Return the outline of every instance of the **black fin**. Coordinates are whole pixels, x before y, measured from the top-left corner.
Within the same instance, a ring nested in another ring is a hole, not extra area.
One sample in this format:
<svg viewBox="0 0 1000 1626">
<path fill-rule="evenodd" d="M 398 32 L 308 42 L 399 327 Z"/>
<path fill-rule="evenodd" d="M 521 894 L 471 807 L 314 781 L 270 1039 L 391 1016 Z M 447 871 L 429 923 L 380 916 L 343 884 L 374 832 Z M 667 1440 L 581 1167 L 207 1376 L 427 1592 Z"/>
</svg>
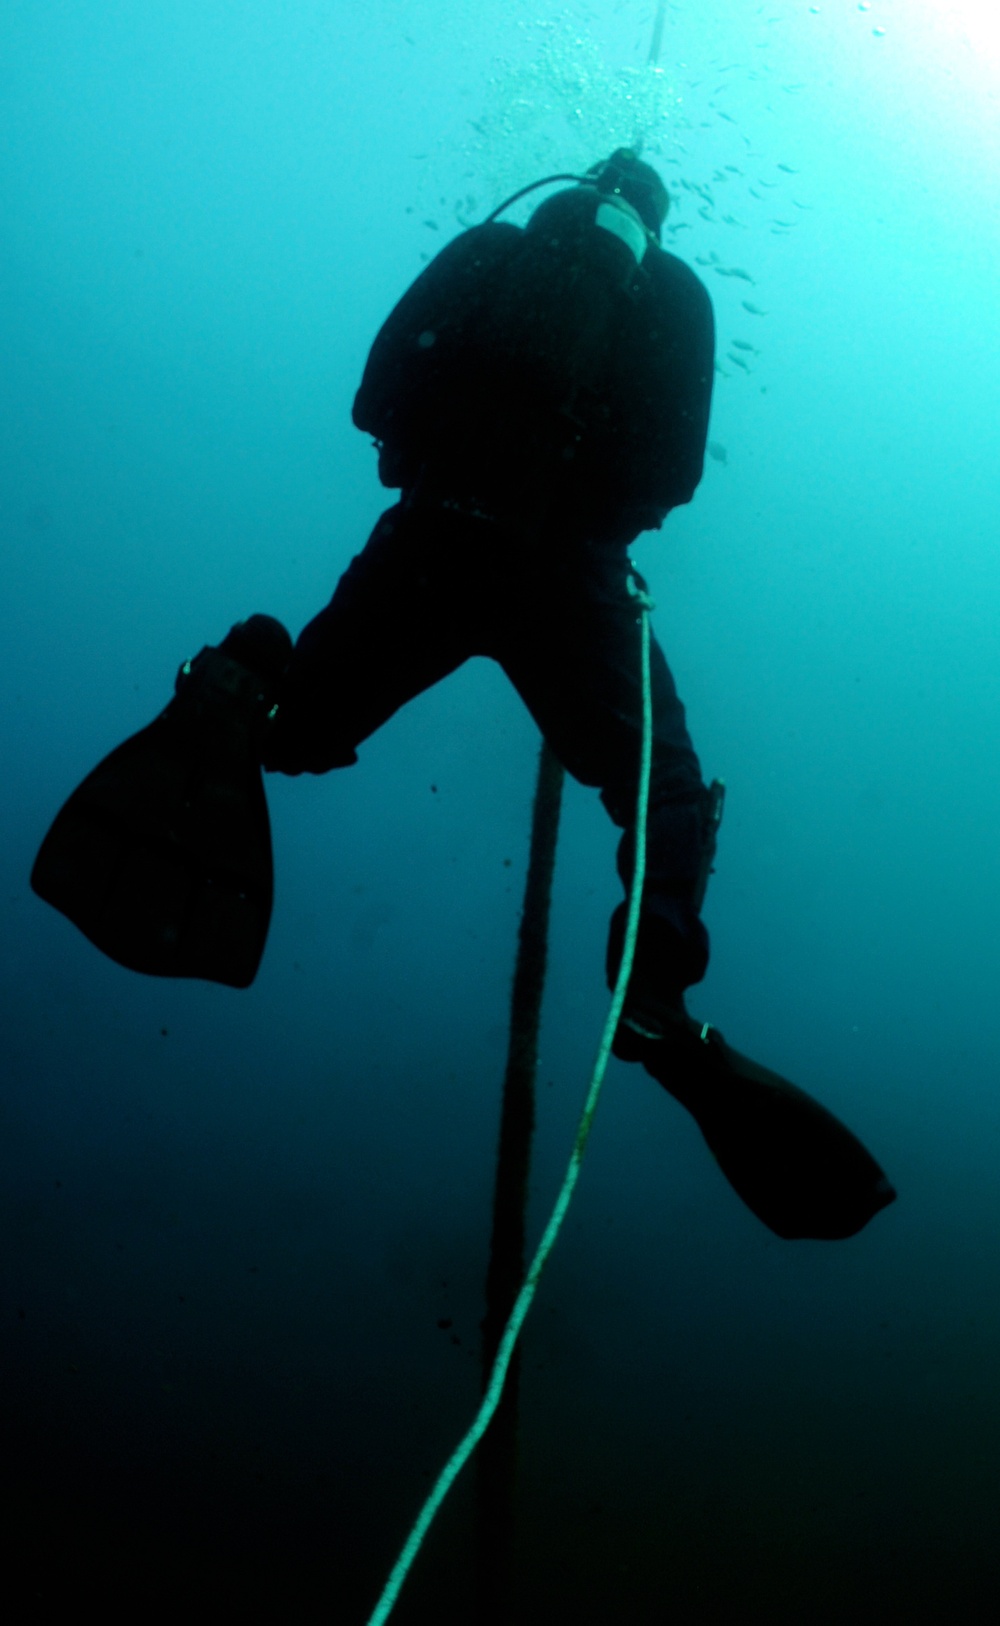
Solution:
<svg viewBox="0 0 1000 1626">
<path fill-rule="evenodd" d="M 271 618 L 256 616 L 234 628 L 220 647 L 206 649 L 180 669 L 176 697 L 151 724 L 119 746 L 89 774 L 58 814 L 39 851 L 30 880 L 36 893 L 67 916 L 105 954 L 128 968 L 154 975 L 203 978 L 236 987 L 248 987 L 256 974 L 265 944 L 273 899 L 273 870 L 269 820 L 258 755 L 259 733 L 292 645 L 288 633 Z"/>
<path fill-rule="evenodd" d="M 853 1236 L 897 1196 L 880 1166 L 852 1131 L 803 1090 L 731 1048 L 716 1029 L 685 1018 L 662 1037 L 649 1037 L 620 1026 L 614 1049 L 623 1059 L 638 1060 L 693 1115 L 727 1180 L 751 1211 L 779 1237 L 838 1240 Z"/>
</svg>

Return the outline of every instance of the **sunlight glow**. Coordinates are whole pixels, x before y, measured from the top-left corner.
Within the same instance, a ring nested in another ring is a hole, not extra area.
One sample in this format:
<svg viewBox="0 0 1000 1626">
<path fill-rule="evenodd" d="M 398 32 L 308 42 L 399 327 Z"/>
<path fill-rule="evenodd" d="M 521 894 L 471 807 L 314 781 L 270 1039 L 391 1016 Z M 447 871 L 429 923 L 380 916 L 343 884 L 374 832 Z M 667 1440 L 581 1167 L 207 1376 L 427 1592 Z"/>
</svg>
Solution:
<svg viewBox="0 0 1000 1626">
<path fill-rule="evenodd" d="M 1000 0 L 931 0 L 930 9 L 952 25 L 956 34 L 965 39 L 976 53 L 985 58 L 1000 61 Z"/>
</svg>

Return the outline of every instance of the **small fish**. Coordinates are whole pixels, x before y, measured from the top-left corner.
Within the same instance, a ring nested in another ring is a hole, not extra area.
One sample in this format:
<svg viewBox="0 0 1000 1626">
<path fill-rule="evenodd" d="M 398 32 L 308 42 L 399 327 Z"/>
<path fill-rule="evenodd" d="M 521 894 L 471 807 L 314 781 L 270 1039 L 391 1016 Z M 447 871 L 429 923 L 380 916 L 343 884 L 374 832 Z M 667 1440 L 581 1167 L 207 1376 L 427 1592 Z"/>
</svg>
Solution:
<svg viewBox="0 0 1000 1626">
<path fill-rule="evenodd" d="M 736 267 L 732 268 L 727 268 L 717 265 L 715 268 L 717 274 L 746 281 L 752 285 L 756 285 L 753 277 L 746 271 L 741 268 Z"/>
<path fill-rule="evenodd" d="M 796 222 L 783 220 L 773 217 L 772 222 L 773 225 L 787 229 L 791 229 L 795 227 Z"/>
<path fill-rule="evenodd" d="M 428 218 L 423 221 L 424 226 L 430 229 L 437 231 L 440 229 L 438 222 Z"/>
<path fill-rule="evenodd" d="M 732 363 L 740 367 L 745 372 L 749 374 L 751 369 L 748 363 L 745 359 L 738 355 L 729 353 L 726 359 Z"/>
<path fill-rule="evenodd" d="M 700 217 L 709 222 L 714 223 L 715 219 L 714 213 L 706 206 L 702 205 L 697 211 Z"/>
<path fill-rule="evenodd" d="M 777 165 L 778 169 L 788 174 L 798 174 L 800 171 L 783 163 Z"/>
<path fill-rule="evenodd" d="M 728 456 L 726 447 L 717 442 L 711 441 L 707 444 L 707 452 L 712 459 L 724 465 L 728 463 Z"/>
<path fill-rule="evenodd" d="M 749 301 L 744 300 L 742 303 L 743 308 L 749 313 L 754 315 L 763 317 L 768 315 L 769 313 L 761 309 Z"/>
<path fill-rule="evenodd" d="M 725 215 L 723 218 L 723 222 L 732 226 L 740 227 L 744 224 L 732 215 Z"/>
<path fill-rule="evenodd" d="M 758 356 L 759 352 L 751 343 L 734 338 L 731 342 L 732 347 L 741 351 L 748 352 Z"/>
</svg>

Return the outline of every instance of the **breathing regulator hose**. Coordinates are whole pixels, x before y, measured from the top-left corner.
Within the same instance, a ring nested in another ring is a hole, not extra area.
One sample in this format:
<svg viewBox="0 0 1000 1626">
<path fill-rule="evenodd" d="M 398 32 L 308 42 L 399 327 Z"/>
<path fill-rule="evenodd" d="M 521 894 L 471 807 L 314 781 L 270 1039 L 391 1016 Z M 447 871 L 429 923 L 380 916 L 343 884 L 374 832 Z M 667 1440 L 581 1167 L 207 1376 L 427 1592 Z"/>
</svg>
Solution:
<svg viewBox="0 0 1000 1626">
<path fill-rule="evenodd" d="M 633 577 L 628 577 L 628 589 L 639 611 L 642 678 L 642 738 L 635 829 L 634 868 L 629 896 L 624 945 L 618 975 L 566 1172 L 552 1211 L 504 1330 L 480 1406 L 473 1422 L 440 1473 L 417 1518 L 366 1626 L 382 1626 L 389 1616 L 429 1528 L 451 1486 L 481 1440 L 499 1404 L 514 1348 L 536 1293 L 540 1277 L 555 1244 L 573 1196 L 601 1090 L 612 1045 L 626 997 L 634 956 L 646 862 L 646 833 L 652 750 L 652 716 L 649 613 L 656 606 Z"/>
<path fill-rule="evenodd" d="M 507 198 L 484 218 L 483 224 L 490 224 L 494 221 L 517 201 L 544 186 L 563 181 L 571 181 L 583 185 L 587 178 L 571 172 L 558 172 L 535 181 L 519 189 Z"/>
</svg>

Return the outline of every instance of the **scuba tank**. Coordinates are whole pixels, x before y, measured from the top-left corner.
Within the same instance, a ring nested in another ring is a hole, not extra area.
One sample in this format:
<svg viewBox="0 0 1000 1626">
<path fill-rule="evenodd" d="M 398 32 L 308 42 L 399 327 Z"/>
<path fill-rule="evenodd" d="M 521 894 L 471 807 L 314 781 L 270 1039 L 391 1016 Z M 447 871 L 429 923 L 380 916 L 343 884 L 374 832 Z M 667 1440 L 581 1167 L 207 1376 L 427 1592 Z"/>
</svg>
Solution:
<svg viewBox="0 0 1000 1626">
<path fill-rule="evenodd" d="M 354 422 L 379 442 L 382 483 L 411 490 L 425 470 L 446 493 L 474 495 L 500 510 L 537 515 L 583 496 L 573 465 L 595 443 L 632 435 L 636 413 L 630 392 L 624 403 L 609 400 L 606 378 L 610 332 L 633 325 L 621 317 L 647 287 L 642 262 L 651 239 L 635 210 L 623 199 L 588 182 L 543 202 L 525 228 L 486 223 L 455 240 L 421 275 L 388 318 L 374 343 L 354 406 Z M 583 485 L 590 486 L 601 471 L 591 468 Z"/>
</svg>

